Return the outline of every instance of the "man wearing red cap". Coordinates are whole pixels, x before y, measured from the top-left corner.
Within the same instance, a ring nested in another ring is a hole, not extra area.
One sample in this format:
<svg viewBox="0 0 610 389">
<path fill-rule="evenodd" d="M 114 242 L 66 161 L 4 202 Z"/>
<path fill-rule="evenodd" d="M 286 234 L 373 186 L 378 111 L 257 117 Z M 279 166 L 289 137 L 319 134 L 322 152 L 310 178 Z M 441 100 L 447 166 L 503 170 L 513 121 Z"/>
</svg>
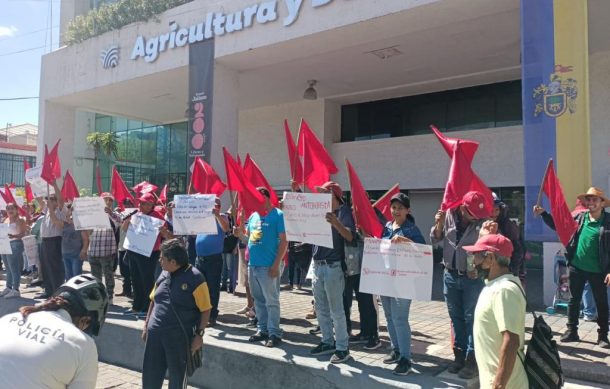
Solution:
<svg viewBox="0 0 610 389">
<path fill-rule="evenodd" d="M 481 279 L 467 269 L 467 254 L 463 247 L 475 243 L 478 238 L 482 224 L 489 216 L 485 202 L 485 198 L 480 192 L 472 191 L 465 194 L 460 205 L 446 212 L 441 210 L 437 212 L 430 236 L 433 245 L 440 245 L 443 249 L 444 279 L 444 294 L 448 309 L 454 335 L 453 348 L 455 359 L 448 369 L 450 373 L 457 373 L 461 378 L 469 379 L 477 375 L 477 366 L 475 357 L 474 342 L 472 334 L 475 308 L 478 297 L 484 285 Z"/>
<path fill-rule="evenodd" d="M 519 389 L 528 387 L 528 380 L 523 364 L 517 359 L 519 351 L 523 355 L 525 328 L 525 316 L 526 302 L 519 278 L 511 273 L 509 266 L 513 249 L 512 241 L 501 234 L 488 234 L 480 237 L 473 246 L 462 246 L 473 258 L 471 262 L 477 275 L 485 279 L 486 284 L 481 292 L 476 306 L 473 333 L 481 388 Z M 497 227 L 495 223 L 488 223 Z"/>
</svg>

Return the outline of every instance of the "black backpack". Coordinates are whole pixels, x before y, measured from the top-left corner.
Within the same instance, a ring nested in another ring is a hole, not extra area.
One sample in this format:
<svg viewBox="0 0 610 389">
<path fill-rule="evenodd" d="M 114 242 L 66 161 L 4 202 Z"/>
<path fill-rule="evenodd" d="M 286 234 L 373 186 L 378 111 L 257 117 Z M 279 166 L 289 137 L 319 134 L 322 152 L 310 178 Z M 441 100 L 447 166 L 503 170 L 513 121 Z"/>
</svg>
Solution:
<svg viewBox="0 0 610 389">
<path fill-rule="evenodd" d="M 551 327 L 546 323 L 541 315 L 537 315 L 532 311 L 534 318 L 534 322 L 532 330 L 532 334 L 524 359 L 518 354 L 519 358 L 522 362 L 528 378 L 530 389 L 560 389 L 564 384 L 564 379 L 558 350 L 556 342 L 554 341 Z M 510 281 L 517 285 L 523 294 L 524 298 L 526 298 L 524 291 L 516 282 Z"/>
</svg>

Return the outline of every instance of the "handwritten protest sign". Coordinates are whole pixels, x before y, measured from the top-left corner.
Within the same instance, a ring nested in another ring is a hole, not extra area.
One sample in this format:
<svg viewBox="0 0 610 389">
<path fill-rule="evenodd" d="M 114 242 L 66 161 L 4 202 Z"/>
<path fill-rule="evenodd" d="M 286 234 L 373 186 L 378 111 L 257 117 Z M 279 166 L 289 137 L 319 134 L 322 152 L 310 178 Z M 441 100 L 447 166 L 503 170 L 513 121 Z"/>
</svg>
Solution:
<svg viewBox="0 0 610 389">
<path fill-rule="evenodd" d="M 431 300 L 433 269 L 432 246 L 413 243 L 393 243 L 389 240 L 383 239 L 365 238 L 363 260 L 361 272 L 360 291 L 377 295 L 426 301 Z"/>
<path fill-rule="evenodd" d="M 175 195 L 174 198 L 175 207 L 173 211 L 173 226 L 175 235 L 185 235 L 208 234 L 214 235 L 218 233 L 215 217 L 212 211 L 214 210 L 216 196 L 212 194 L 198 194 L 194 195 Z"/>
<path fill-rule="evenodd" d="M 73 200 L 73 217 L 74 225 L 76 230 L 105 229 L 110 229 L 111 227 L 108 215 L 105 211 L 105 203 L 103 198 L 99 197 L 78 197 Z"/>
<path fill-rule="evenodd" d="M 1 225 L 0 223 L 0 254 L 12 254 L 12 250 L 10 245 L 10 241 L 8 236 L 9 232 L 9 225 L 7 224 L 2 223 Z"/>
<path fill-rule="evenodd" d="M 139 254 L 149 257 L 151 254 L 158 236 L 160 227 L 164 224 L 164 220 L 158 219 L 147 215 L 137 214 L 132 216 L 127 232 L 124 243 L 124 248 Z"/>
<path fill-rule="evenodd" d="M 332 233 L 332 226 L 325 220 L 325 214 L 332 211 L 331 194 L 302 193 L 292 192 L 284 192 L 283 203 L 284 222 L 288 241 L 295 241 L 312 244 L 329 248 L 333 248 Z"/>
<path fill-rule="evenodd" d="M 39 265 L 39 256 L 38 245 L 36 241 L 36 237 L 33 235 L 23 236 L 22 240 L 24 245 L 24 251 L 27 257 L 28 265 L 32 266 L 33 265 Z"/>
<path fill-rule="evenodd" d="M 30 184 L 34 197 L 43 197 L 47 196 L 47 187 L 50 195 L 55 193 L 53 186 L 49 185 L 41 176 L 42 166 L 38 166 L 26 170 L 25 174 L 25 178 Z"/>
</svg>

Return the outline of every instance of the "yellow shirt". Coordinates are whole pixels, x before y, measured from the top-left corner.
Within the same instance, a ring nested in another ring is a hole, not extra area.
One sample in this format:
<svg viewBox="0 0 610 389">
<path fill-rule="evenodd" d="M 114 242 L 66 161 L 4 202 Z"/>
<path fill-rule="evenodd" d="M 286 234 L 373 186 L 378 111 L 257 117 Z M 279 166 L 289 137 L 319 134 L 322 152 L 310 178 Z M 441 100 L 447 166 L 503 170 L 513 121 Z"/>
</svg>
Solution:
<svg viewBox="0 0 610 389">
<path fill-rule="evenodd" d="M 519 336 L 519 354 L 523 357 L 525 326 L 525 300 L 519 287 L 511 281 L 521 285 L 519 279 L 511 274 L 507 274 L 488 282 L 480 294 L 475 311 L 473 335 L 481 388 L 491 388 L 499 365 L 500 350 L 503 340 L 503 332 L 508 331 Z M 513 370 L 507 385 L 506 389 L 519 389 L 528 388 L 527 376 L 521 361 L 517 355 Z"/>
</svg>

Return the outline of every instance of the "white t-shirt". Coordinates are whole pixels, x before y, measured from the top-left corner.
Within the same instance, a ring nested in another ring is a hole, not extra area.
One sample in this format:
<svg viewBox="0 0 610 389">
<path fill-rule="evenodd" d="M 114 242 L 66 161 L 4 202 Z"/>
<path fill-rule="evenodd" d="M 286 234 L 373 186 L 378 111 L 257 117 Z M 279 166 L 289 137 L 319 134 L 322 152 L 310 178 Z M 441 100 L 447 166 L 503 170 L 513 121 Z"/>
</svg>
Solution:
<svg viewBox="0 0 610 389">
<path fill-rule="evenodd" d="M 2 387 L 27 389 L 34 388 L 88 389 L 96 386 L 98 363 L 97 349 L 93 339 L 77 328 L 72 322 L 69 314 L 64 309 L 53 312 L 39 312 L 30 314 L 25 321 L 19 312 L 3 316 L 0 320 L 0 382 Z"/>
<path fill-rule="evenodd" d="M 523 356 L 525 325 L 525 300 L 519 287 L 510 281 L 514 281 L 521 285 L 519 279 L 511 274 L 507 274 L 488 282 L 480 294 L 475 311 L 473 334 L 474 338 L 475 352 L 480 378 L 480 385 L 482 389 L 491 387 L 498 368 L 500 351 L 503 340 L 502 332 L 508 331 L 519 336 L 519 354 Z M 512 373 L 506 387 L 508 389 L 520 389 L 528 387 L 527 377 L 521 361 L 517 355 Z"/>
</svg>

